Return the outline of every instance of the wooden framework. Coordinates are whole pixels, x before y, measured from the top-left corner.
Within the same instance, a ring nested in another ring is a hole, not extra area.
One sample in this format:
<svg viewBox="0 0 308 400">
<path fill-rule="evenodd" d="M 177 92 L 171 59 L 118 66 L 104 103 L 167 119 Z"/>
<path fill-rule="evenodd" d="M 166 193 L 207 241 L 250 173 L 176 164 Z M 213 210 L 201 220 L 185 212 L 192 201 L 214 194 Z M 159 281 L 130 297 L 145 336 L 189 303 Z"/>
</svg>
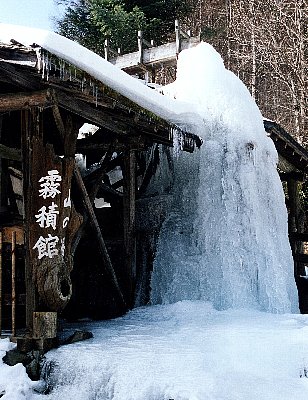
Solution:
<svg viewBox="0 0 308 400">
<path fill-rule="evenodd" d="M 104 297 L 101 308 L 107 310 L 103 316 L 112 316 L 121 314 L 134 305 L 137 270 L 135 213 L 136 215 L 136 200 L 146 186 L 149 164 L 145 160 L 148 150 L 157 145 L 173 147 L 174 133 L 182 135 L 183 150 L 191 152 L 202 143 L 196 135 L 185 132 L 148 112 L 89 76 L 42 50 L 25 48 L 15 43 L 11 45 L 0 45 L 0 141 L 0 234 L 9 226 L 25 232 L 25 294 L 27 338 L 33 346 L 44 350 L 45 338 L 48 348 L 54 335 L 44 338 L 40 333 L 46 321 L 56 322 L 53 312 L 58 313 L 65 309 L 75 290 L 72 280 L 75 253 L 94 241 L 95 258 L 86 260 L 88 276 L 92 274 L 91 263 L 98 269 L 97 274 L 104 279 L 93 286 L 104 285 Z M 98 195 L 111 204 L 109 215 L 115 220 L 108 225 L 99 217 L 101 212 L 94 204 Z M 84 174 L 75 160 L 76 152 L 83 154 L 94 167 Z M 94 134 L 79 139 L 79 130 L 85 123 L 95 124 L 98 129 Z M 51 199 L 42 196 L 45 180 L 53 184 L 56 191 Z M 110 181 L 109 174 L 118 170 L 121 174 L 116 181 Z M 11 303 L 15 310 L 19 305 L 13 292 Z M 13 257 L 12 262 L 18 276 L 21 272 Z M 30 348 L 23 338 L 20 342 L 20 348 Z M 84 265 L 78 265 L 78 273 L 84 274 Z M 48 224 L 41 216 L 50 213 Z M 47 247 L 50 239 L 56 239 L 51 247 Z M 5 240 L 1 240 L 0 256 Z M 0 306 L 0 319 L 4 311 Z M 14 320 L 13 331 L 14 337 L 16 325 Z"/>
</svg>

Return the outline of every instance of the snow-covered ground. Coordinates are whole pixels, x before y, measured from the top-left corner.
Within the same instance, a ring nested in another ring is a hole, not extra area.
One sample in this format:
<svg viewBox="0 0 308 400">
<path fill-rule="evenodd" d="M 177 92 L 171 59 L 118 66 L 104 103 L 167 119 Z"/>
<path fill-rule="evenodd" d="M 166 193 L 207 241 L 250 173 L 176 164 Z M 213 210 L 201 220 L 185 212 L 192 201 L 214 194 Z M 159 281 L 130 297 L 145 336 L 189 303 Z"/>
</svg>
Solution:
<svg viewBox="0 0 308 400">
<path fill-rule="evenodd" d="M 39 395 L 32 392 L 30 382 L 21 366 L 9 367 L 0 364 L 0 392 L 8 391 L 3 400 L 41 399 L 52 400 L 170 400 L 308 400 L 308 380 L 305 376 L 305 372 L 308 368 L 308 317 L 297 314 L 275 314 L 244 310 L 215 311 L 209 303 L 184 301 L 175 304 L 152 306 L 135 309 L 124 317 L 111 321 L 91 323 L 78 327 L 93 331 L 94 339 L 62 347 L 47 354 L 47 361 L 50 365 L 51 374 L 48 382 L 54 387 L 49 395 Z M 2 350 L 8 343 L 1 339 L 0 343 Z"/>
</svg>

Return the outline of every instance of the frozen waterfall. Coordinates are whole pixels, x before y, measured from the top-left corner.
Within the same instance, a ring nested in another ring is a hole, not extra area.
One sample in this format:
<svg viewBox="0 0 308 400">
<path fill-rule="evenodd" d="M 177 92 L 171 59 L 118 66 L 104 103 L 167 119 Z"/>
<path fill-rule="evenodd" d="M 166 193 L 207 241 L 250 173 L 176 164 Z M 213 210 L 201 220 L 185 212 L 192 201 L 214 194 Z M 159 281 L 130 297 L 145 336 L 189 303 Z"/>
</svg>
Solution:
<svg viewBox="0 0 308 400">
<path fill-rule="evenodd" d="M 293 274 L 293 263 L 287 229 L 287 214 L 282 186 L 276 168 L 278 157 L 273 143 L 264 130 L 262 115 L 244 84 L 232 73 L 225 69 L 220 55 L 208 44 L 202 43 L 196 47 L 182 52 L 179 56 L 177 78 L 175 82 L 167 87 L 165 92 L 176 99 L 193 103 L 202 121 L 194 130 L 204 141 L 199 153 L 194 156 L 180 153 L 175 161 L 175 180 L 172 212 L 165 221 L 160 235 L 151 283 L 151 303 L 156 304 L 167 304 L 182 300 L 210 300 L 217 309 L 249 307 L 272 312 L 288 312 L 297 310 L 297 297 Z"/>
</svg>

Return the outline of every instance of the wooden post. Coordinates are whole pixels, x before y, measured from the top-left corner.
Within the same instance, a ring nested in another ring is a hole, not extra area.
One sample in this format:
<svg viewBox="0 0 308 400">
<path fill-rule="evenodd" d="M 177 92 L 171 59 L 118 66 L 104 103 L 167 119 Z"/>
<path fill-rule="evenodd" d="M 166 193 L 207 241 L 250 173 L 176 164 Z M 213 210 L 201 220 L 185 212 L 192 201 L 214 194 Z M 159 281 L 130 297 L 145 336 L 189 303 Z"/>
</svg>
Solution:
<svg viewBox="0 0 308 400">
<path fill-rule="evenodd" d="M 55 338 L 57 335 L 57 312 L 34 312 L 33 315 L 33 338 L 36 339 L 42 339 Z"/>
<path fill-rule="evenodd" d="M 104 57 L 108 62 L 109 58 L 109 40 L 107 37 L 104 42 Z"/>
<path fill-rule="evenodd" d="M 175 28 L 176 44 L 176 58 L 178 58 L 178 54 L 180 53 L 181 49 L 181 45 L 180 28 L 179 22 L 176 18 L 175 23 Z"/>
<path fill-rule="evenodd" d="M 2 160 L 2 156 L 0 153 L 0 211 L 1 213 L 1 209 L 6 203 L 4 200 L 4 193 L 7 192 L 3 190 L 4 188 L 4 184 L 3 173 L 2 168 L 3 170 Z M 1 138 L 2 134 L 1 135 L 2 129 L 2 125 L 3 117 L 4 116 L 0 115 L 0 140 L 1 142 Z"/>
<path fill-rule="evenodd" d="M 12 285 L 12 297 L 11 301 L 12 313 L 12 336 L 15 337 L 16 335 L 16 232 L 14 231 L 12 232 L 11 249 L 11 255 L 12 273 L 11 277 Z"/>
<path fill-rule="evenodd" d="M 296 180 L 291 178 L 287 180 L 287 185 L 289 200 L 289 220 L 288 218 L 289 233 L 295 233 L 293 232 L 301 233 L 302 229 L 302 222 L 300 216 L 301 212 L 300 195 L 300 183 Z M 303 243 L 299 241 L 293 241 L 291 244 L 293 254 L 302 253 L 303 251 Z M 301 275 L 305 275 L 304 266 L 296 261 L 295 264 L 295 276 Z"/>
<path fill-rule="evenodd" d="M 127 284 L 127 292 L 128 302 L 131 307 L 133 307 L 136 275 L 136 248 L 135 225 L 135 204 L 136 182 L 136 156 L 134 150 L 129 150 L 128 154 L 124 158 L 123 185 L 123 213 L 124 235 L 124 242 L 125 264 Z"/>
<path fill-rule="evenodd" d="M 31 168 L 30 157 L 32 150 L 32 139 L 35 127 L 34 122 L 38 117 L 34 111 L 27 110 L 25 111 L 21 111 L 22 143 L 22 159 L 23 181 L 24 204 L 25 212 L 25 220 L 24 224 L 25 228 L 25 273 L 26 295 L 26 325 L 30 334 L 32 332 L 33 314 L 36 308 L 38 299 L 37 292 L 35 285 L 35 281 L 34 268 L 31 262 L 29 243 L 30 233 L 30 222 L 31 190 L 33 182 L 31 180 Z"/>
<path fill-rule="evenodd" d="M 0 336 L 1 338 L 2 328 L 2 232 L 0 232 Z"/>
<path fill-rule="evenodd" d="M 139 52 L 138 60 L 139 58 L 138 62 L 139 64 L 143 64 L 143 34 L 141 30 L 139 30 L 138 33 L 138 54 Z"/>
</svg>

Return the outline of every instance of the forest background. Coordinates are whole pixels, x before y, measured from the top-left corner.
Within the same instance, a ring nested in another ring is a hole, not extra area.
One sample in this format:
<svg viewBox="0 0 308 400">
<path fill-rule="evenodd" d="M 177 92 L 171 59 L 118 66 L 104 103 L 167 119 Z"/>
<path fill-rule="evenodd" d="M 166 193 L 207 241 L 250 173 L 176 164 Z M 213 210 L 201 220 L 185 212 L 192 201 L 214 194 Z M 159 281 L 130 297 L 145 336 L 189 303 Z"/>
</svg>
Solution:
<svg viewBox="0 0 308 400">
<path fill-rule="evenodd" d="M 99 54 L 104 55 L 104 42 L 107 37 L 114 49 L 120 48 L 123 53 L 137 50 L 137 31 L 142 29 L 144 37 L 149 41 L 153 39 L 157 45 L 174 39 L 174 22 L 177 17 L 181 21 L 181 30 L 191 30 L 191 34 L 211 44 L 221 54 L 227 68 L 233 71 L 246 85 L 255 99 L 264 117 L 278 123 L 291 134 L 304 146 L 308 147 L 307 75 L 307 60 L 308 0 L 56 0 L 66 7 L 66 12 L 57 22 L 57 28 L 59 33 L 82 44 Z M 163 74 L 164 84 L 175 78 L 175 73 Z"/>
</svg>

